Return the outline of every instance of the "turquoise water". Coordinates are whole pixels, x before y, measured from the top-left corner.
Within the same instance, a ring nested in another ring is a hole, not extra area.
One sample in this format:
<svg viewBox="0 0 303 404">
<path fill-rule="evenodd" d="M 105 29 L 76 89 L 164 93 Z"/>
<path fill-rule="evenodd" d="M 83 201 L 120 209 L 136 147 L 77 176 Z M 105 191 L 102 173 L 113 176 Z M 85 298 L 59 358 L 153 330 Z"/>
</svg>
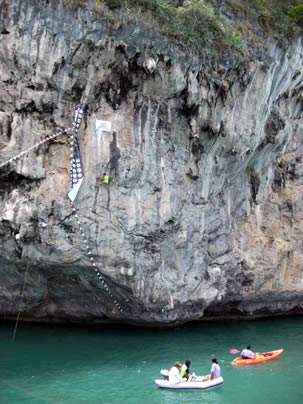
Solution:
<svg viewBox="0 0 303 404">
<path fill-rule="evenodd" d="M 202 323 L 164 330 L 141 329 L 126 327 L 88 328 L 19 324 L 14 342 L 12 340 L 15 323 L 0 323 L 0 404 L 52 403 L 153 404 L 205 403 L 220 404 L 268 404 L 303 403 L 303 358 L 302 351 L 303 317 L 290 318 L 242 322 Z M 194 391 L 175 391 L 159 390 L 153 383 L 153 379 L 160 378 L 159 369 L 168 368 L 177 360 L 192 359 L 191 369 L 198 374 L 209 374 L 211 353 L 216 355 L 225 381 L 224 386 L 208 392 Z M 285 350 L 279 358 L 259 365 L 243 367 L 234 367 L 229 364 L 235 356 L 228 353 L 230 348 L 240 349 L 249 342 L 253 350 L 261 352 L 281 348 Z"/>
</svg>

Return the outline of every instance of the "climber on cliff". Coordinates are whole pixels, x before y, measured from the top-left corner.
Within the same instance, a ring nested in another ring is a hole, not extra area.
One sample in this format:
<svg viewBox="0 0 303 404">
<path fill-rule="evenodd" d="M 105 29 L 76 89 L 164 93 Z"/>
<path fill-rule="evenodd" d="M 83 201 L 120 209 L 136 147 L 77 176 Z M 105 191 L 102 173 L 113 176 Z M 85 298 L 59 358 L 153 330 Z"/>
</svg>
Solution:
<svg viewBox="0 0 303 404">
<path fill-rule="evenodd" d="M 103 183 L 107 185 L 108 183 L 109 185 L 109 176 L 105 173 L 104 172 L 102 179 Z"/>
<path fill-rule="evenodd" d="M 109 183 L 109 177 L 105 172 L 102 177 L 98 180 L 97 181 L 96 187 L 97 186 L 101 185 L 102 182 L 103 184 L 108 185 Z"/>
</svg>

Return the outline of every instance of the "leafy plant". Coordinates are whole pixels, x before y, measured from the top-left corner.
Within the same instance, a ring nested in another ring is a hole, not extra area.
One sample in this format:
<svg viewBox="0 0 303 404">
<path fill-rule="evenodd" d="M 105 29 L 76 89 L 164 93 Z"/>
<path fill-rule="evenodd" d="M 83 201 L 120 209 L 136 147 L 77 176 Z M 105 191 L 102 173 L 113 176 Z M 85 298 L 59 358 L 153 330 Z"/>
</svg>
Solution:
<svg viewBox="0 0 303 404">
<path fill-rule="evenodd" d="M 172 13 L 173 21 L 170 21 L 172 31 L 187 43 L 205 45 L 211 45 L 216 40 L 223 37 L 223 23 L 220 24 L 220 19 L 216 16 L 212 7 L 203 0 L 186 0 L 182 6 L 175 8 Z"/>
<path fill-rule="evenodd" d="M 116 25 L 120 25 L 127 14 L 136 24 L 141 24 L 150 28 L 157 27 L 161 32 L 192 46 L 203 48 L 222 50 L 228 48 L 237 50 L 244 55 L 246 51 L 246 39 L 250 38 L 253 43 L 259 43 L 257 37 L 258 33 L 256 28 L 259 26 L 271 33 L 272 36 L 278 39 L 292 35 L 303 27 L 303 0 L 225 0 L 227 6 L 233 13 L 241 15 L 241 24 L 221 18 L 212 6 L 218 3 L 214 0 L 94 0 L 95 4 L 94 10 L 96 15 L 106 19 Z M 84 7 L 90 0 L 62 0 L 67 7 Z M 124 12 L 120 13 L 121 8 Z"/>
<path fill-rule="evenodd" d="M 290 34 L 296 32 L 296 25 L 303 27 L 303 0 L 226 0 L 227 3 L 231 10 L 236 14 L 243 14 L 247 18 L 257 20 L 267 31 L 271 31 L 274 33 L 283 34 L 287 33 Z"/>
<path fill-rule="evenodd" d="M 300 26 L 303 27 L 303 5 L 299 5 L 291 7 L 288 13 L 289 16 L 291 20 Z"/>
</svg>

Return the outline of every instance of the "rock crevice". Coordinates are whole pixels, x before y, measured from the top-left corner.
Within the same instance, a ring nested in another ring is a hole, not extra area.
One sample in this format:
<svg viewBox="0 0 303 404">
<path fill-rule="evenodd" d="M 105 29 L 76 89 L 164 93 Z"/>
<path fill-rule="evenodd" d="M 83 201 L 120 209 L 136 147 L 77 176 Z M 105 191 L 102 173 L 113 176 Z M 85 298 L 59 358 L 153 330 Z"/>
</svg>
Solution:
<svg viewBox="0 0 303 404">
<path fill-rule="evenodd" d="M 87 103 L 87 111 L 79 135 L 85 177 L 75 204 L 81 218 L 83 230 L 99 267 L 124 311 L 118 312 L 97 280 L 87 255 L 68 199 L 69 141 L 67 135 L 59 137 L 0 170 L 1 189 L 0 196 L 0 316 L 15 317 L 20 307 L 21 285 L 27 272 L 24 298 L 21 307 L 21 318 L 42 321 L 70 321 L 89 322 L 126 321 L 138 324 L 175 324 L 210 316 L 238 316 L 269 315 L 302 311 L 303 271 L 302 223 L 303 217 L 302 115 L 303 51 L 301 38 L 294 41 L 284 51 L 273 43 L 266 61 L 249 60 L 240 64 L 219 67 L 214 72 L 195 56 L 158 34 L 151 38 L 144 29 L 133 26 L 123 26 L 116 31 L 110 24 L 98 21 L 90 11 L 73 12 L 56 5 L 5 0 L 0 7 L 1 28 L 0 67 L 2 82 L 0 86 L 0 162 L 6 161 L 57 130 L 71 126 L 75 103 Z M 111 123 L 111 132 L 100 130 L 97 124 L 100 119 Z M 111 176 L 109 186 L 99 181 L 105 171 Z"/>
</svg>

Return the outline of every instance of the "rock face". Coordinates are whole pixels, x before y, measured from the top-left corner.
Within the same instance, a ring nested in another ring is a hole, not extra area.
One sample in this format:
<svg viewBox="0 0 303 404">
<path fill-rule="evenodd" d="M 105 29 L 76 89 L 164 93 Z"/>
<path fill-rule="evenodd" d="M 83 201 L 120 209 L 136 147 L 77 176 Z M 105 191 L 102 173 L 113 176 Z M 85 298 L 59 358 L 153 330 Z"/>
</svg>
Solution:
<svg viewBox="0 0 303 404">
<path fill-rule="evenodd" d="M 273 44 L 266 59 L 212 67 L 167 39 L 129 24 L 114 26 L 105 20 L 96 21 L 93 11 L 71 11 L 54 2 L 4 0 L 0 6 L 1 19 L 0 66 L 1 78 L 0 101 L 0 164 L 60 129 L 72 126 L 75 103 L 87 103 L 87 110 L 79 134 L 85 177 L 75 203 L 84 232 L 99 268 L 124 312 L 119 312 L 95 275 L 68 198 L 70 156 L 68 136 L 61 136 L 46 143 L 15 162 L 0 169 L 1 190 L 0 195 L 0 316 L 42 321 L 68 321 L 89 322 L 124 321 L 142 324 L 172 324 L 209 317 L 266 315 L 303 311 L 303 121 L 303 49 L 301 40 L 295 40 L 285 51 Z M 111 131 L 102 131 L 98 125 L 99 120 L 111 121 Z M 100 184 L 99 179 L 105 171 L 110 175 L 110 185 Z"/>
</svg>

